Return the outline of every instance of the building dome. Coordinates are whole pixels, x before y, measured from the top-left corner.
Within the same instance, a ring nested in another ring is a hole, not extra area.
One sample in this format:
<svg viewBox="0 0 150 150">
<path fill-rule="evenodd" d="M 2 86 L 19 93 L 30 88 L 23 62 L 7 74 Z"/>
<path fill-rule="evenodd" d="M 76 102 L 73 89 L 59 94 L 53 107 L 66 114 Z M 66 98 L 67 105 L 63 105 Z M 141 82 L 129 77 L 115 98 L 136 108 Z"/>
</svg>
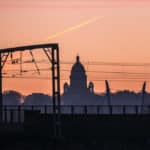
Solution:
<svg viewBox="0 0 150 150">
<path fill-rule="evenodd" d="M 71 70 L 70 81 L 70 87 L 73 88 L 79 89 L 83 88 L 87 88 L 87 78 L 84 66 L 82 65 L 80 61 L 80 57 L 78 55 L 76 58 L 76 61 Z"/>
</svg>

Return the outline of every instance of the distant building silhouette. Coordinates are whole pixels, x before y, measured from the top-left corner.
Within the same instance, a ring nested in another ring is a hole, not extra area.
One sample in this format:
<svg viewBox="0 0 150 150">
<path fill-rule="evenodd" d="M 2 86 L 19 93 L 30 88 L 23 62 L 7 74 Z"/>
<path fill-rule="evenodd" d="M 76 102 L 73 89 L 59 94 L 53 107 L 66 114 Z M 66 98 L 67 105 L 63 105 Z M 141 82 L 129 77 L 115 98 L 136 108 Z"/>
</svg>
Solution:
<svg viewBox="0 0 150 150">
<path fill-rule="evenodd" d="M 77 55 L 75 64 L 72 66 L 70 78 L 70 85 L 67 83 L 64 84 L 64 92 L 61 98 L 64 104 L 69 105 L 94 105 L 103 104 L 103 98 L 99 95 L 94 92 L 94 85 L 91 81 L 87 87 L 87 77 L 86 72 L 84 67 L 81 63 L 80 61 L 80 57 L 78 56 Z"/>
<path fill-rule="evenodd" d="M 149 98 L 150 96 L 150 94 L 146 93 L 146 91 L 144 91 L 144 98 L 143 102 L 142 101 L 143 97 L 143 95 L 141 92 L 139 93 L 132 92 L 128 90 L 119 91 L 115 93 L 111 93 L 108 81 L 105 81 L 106 87 L 106 91 L 105 95 L 99 95 L 94 92 L 94 86 L 93 82 L 89 82 L 88 87 L 87 84 L 87 77 L 86 72 L 84 67 L 80 61 L 80 57 L 78 55 L 76 58 L 76 61 L 72 67 L 71 71 L 70 80 L 70 84 L 66 83 L 64 85 L 64 92 L 62 95 L 61 99 L 63 104 L 68 105 L 141 105 L 142 102 L 145 106 L 146 105 L 150 104 Z"/>
</svg>

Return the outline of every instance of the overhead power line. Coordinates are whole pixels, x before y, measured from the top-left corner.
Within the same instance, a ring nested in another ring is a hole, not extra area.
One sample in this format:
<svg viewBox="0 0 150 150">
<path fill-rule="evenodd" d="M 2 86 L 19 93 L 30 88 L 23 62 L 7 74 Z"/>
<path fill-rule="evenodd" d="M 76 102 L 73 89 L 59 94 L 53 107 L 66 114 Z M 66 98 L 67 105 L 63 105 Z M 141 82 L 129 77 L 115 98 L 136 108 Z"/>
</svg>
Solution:
<svg viewBox="0 0 150 150">
<path fill-rule="evenodd" d="M 150 63 L 144 63 L 130 62 L 112 62 L 98 61 L 86 61 L 84 62 L 83 60 L 82 64 L 89 65 L 102 65 L 106 66 L 104 65 L 108 66 L 106 65 L 111 66 L 150 66 Z M 74 64 L 74 62 L 68 61 L 61 61 L 61 64 L 67 64 L 65 65 L 69 64 L 68 65 Z"/>
<path fill-rule="evenodd" d="M 52 78 L 50 77 L 44 77 L 30 76 L 3 76 L 3 78 L 12 79 L 16 79 L 14 78 L 19 79 L 36 79 L 45 80 L 49 80 Z M 131 78 L 125 79 L 115 79 L 112 78 L 108 79 L 108 81 L 117 82 L 141 82 L 145 81 L 144 77 L 142 80 L 142 78 L 140 79 L 136 78 L 138 79 L 129 79 Z M 92 81 L 99 82 L 103 82 L 106 80 L 104 79 L 94 79 Z M 68 80 L 68 78 L 61 78 L 61 80 Z M 150 82 L 150 79 L 149 79 L 147 80 L 146 81 L 146 82 Z"/>
<path fill-rule="evenodd" d="M 144 67 L 150 67 L 150 63 L 148 62 L 140 62 L 142 63 L 136 62 L 113 62 L 97 61 L 82 61 L 82 64 L 87 65 L 91 65 L 100 66 L 98 65 L 103 66 L 132 66 L 130 67 L 134 66 L 132 67 L 136 66 L 139 67 L 137 66 L 141 67 L 139 66 Z M 60 65 L 73 65 L 74 63 L 74 61 L 62 61 L 64 60 L 60 61 Z M 38 63 L 50 64 L 49 63 L 47 60 L 43 59 L 35 61 Z M 22 63 L 33 63 L 33 61 L 31 60 L 26 60 L 22 61 Z M 11 60 L 9 60 L 8 59 L 7 64 L 11 64 Z M 16 63 L 13 65 L 17 65 L 17 63 Z M 19 61 L 18 62 L 19 64 Z"/>
<path fill-rule="evenodd" d="M 111 71 L 97 70 L 88 70 L 85 72 L 94 73 L 102 73 L 106 74 L 104 73 L 111 74 L 126 74 L 141 75 L 150 75 L 150 72 L 135 72 L 121 71 Z M 16 69 L 10 69 L 2 71 L 7 74 L 6 72 L 17 72 L 20 70 Z M 24 73 L 29 72 L 36 72 L 36 70 L 34 69 L 25 69 L 21 71 Z M 42 68 L 38 70 L 42 71 L 49 71 L 52 69 L 50 68 Z M 72 70 L 66 69 L 60 69 L 61 72 L 69 72 Z"/>
</svg>

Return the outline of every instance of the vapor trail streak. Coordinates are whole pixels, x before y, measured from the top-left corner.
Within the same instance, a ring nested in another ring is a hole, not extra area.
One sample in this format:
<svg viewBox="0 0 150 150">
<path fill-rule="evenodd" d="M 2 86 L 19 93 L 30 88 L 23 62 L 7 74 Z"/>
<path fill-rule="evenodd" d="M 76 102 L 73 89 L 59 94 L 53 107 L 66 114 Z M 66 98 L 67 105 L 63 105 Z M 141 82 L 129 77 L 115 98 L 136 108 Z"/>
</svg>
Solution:
<svg viewBox="0 0 150 150">
<path fill-rule="evenodd" d="M 80 28 L 92 23 L 97 21 L 98 20 L 104 18 L 102 17 L 96 17 L 91 19 L 90 19 L 83 22 L 79 24 L 68 28 L 63 31 L 59 32 L 56 33 L 48 37 L 48 40 L 50 40 L 54 38 L 58 37 L 65 34 L 66 33 L 79 29 L 80 29 Z"/>
</svg>

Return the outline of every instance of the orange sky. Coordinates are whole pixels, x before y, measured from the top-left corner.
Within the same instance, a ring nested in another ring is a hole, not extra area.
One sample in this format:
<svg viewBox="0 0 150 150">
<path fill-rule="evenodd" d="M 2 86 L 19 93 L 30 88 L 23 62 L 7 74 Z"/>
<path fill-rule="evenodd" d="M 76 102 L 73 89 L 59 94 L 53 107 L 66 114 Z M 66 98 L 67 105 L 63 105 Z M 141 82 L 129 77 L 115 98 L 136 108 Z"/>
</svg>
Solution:
<svg viewBox="0 0 150 150">
<path fill-rule="evenodd" d="M 0 0 L 0 17 L 1 21 L 0 30 L 1 35 L 0 38 L 0 48 L 10 47 L 22 45 L 52 42 L 59 42 L 61 52 L 60 56 L 61 60 L 70 61 L 74 61 L 78 53 L 83 61 L 93 61 L 116 62 L 150 62 L 150 0 L 106 0 L 83 0 L 43 0 L 45 1 L 37 0 Z M 47 80 L 4 79 L 4 89 L 15 89 L 25 94 L 33 92 L 38 92 L 50 93 L 50 88 L 51 82 Z M 82 27 L 49 40 L 48 37 L 58 32 L 61 32 L 80 23 L 96 17 L 103 17 L 103 18 Z M 140 90 L 142 82 L 135 83 L 131 82 L 126 83 L 124 82 L 111 82 L 111 86 L 113 90 L 122 89 Z M 150 72 L 149 68 L 137 68 L 118 68 L 118 70 L 125 71 L 136 70 L 144 72 Z M 95 82 L 95 87 L 97 92 L 101 92 L 104 91 L 104 82 Z M 90 66 L 91 70 L 97 69 L 106 71 L 113 70 L 117 70 L 116 68 L 112 68 L 111 66 L 103 68 L 91 68 L 94 66 Z M 94 73 L 89 75 L 89 80 L 94 80 L 95 76 L 100 78 L 101 75 L 95 75 Z M 62 73 L 69 78 L 69 73 Z M 124 75 L 119 78 L 124 78 Z M 108 75 L 105 77 L 109 79 Z M 29 88 L 29 81 L 31 85 Z M 64 81 L 60 82 L 63 84 Z"/>
</svg>

